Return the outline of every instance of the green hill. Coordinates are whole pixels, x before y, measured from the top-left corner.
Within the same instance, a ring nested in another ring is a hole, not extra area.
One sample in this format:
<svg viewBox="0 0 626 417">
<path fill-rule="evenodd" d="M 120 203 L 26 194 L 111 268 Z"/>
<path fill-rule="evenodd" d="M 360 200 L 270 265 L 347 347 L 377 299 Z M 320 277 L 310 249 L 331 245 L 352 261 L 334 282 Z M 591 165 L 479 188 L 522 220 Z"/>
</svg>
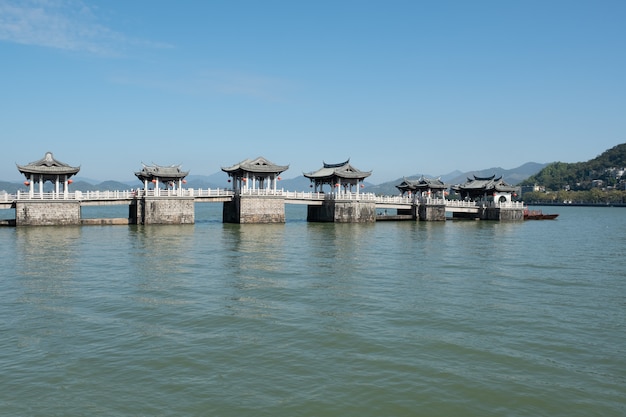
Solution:
<svg viewBox="0 0 626 417">
<path fill-rule="evenodd" d="M 586 162 L 569 163 L 557 162 L 552 163 L 519 184 L 523 186 L 531 186 L 538 185 L 549 191 L 567 190 L 576 191 L 589 190 L 593 188 L 616 189 L 624 190 L 626 186 L 626 176 L 623 171 L 626 166 L 626 143 L 615 146 L 597 157 Z"/>
</svg>

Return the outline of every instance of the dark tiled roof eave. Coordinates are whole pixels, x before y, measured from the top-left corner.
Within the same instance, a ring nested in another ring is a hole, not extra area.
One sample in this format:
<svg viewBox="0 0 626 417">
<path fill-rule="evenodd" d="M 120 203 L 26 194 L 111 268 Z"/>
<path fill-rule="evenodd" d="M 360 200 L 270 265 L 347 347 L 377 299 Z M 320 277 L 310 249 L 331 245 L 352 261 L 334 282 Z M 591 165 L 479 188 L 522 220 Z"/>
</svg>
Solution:
<svg viewBox="0 0 626 417">
<path fill-rule="evenodd" d="M 324 166 L 316 171 L 302 174 L 307 178 L 317 180 L 338 178 L 351 179 L 363 179 L 369 177 L 373 171 L 361 171 L 351 165 L 347 162 L 340 164 L 331 164 L 323 163 Z"/>
<path fill-rule="evenodd" d="M 73 167 L 54 158 L 52 152 L 46 152 L 43 158 L 25 165 L 16 164 L 19 171 L 23 174 L 57 175 L 71 175 L 75 174 L 80 170 L 80 166 L 76 167 Z"/>
<path fill-rule="evenodd" d="M 222 171 L 229 173 L 242 173 L 246 172 L 272 174 L 279 174 L 285 171 L 289 168 L 289 165 L 278 165 L 262 157 L 259 157 L 253 160 L 247 159 L 229 167 L 221 167 Z"/>
<path fill-rule="evenodd" d="M 71 175 L 75 174 L 80 171 L 80 167 L 58 166 L 25 166 L 17 165 L 19 172 L 23 174 L 32 174 L 55 175 L 64 175 L 62 174 Z"/>
</svg>

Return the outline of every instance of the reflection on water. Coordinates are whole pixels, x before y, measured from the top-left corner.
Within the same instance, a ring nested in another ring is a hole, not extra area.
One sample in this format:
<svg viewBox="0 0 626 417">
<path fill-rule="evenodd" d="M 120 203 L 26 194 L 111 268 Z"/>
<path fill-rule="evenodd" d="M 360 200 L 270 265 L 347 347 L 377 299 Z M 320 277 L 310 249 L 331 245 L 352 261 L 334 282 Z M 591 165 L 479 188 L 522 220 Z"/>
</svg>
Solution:
<svg viewBox="0 0 626 417">
<path fill-rule="evenodd" d="M 81 233 L 82 227 L 28 227 L 15 229 L 15 249 L 19 255 L 14 259 L 16 274 L 15 278 L 22 284 L 23 291 L 22 300 L 29 302 L 47 304 L 47 308 L 64 308 L 64 299 L 74 290 L 72 281 L 76 279 L 76 265 L 80 260 Z"/>
<path fill-rule="evenodd" d="M 223 225 L 219 219 L 188 225 L 108 227 L 0 228 L 0 250 L 4 257 L 0 282 L 0 365 L 5 377 L 0 379 L 0 415 L 215 415 L 432 416 L 624 415 L 624 323 L 626 319 L 624 261 L 615 247 L 626 243 L 623 210 L 563 209 L 558 221 L 549 223 L 447 222 L 383 222 L 371 225 L 318 223 L 296 220 L 280 225 Z"/>
</svg>

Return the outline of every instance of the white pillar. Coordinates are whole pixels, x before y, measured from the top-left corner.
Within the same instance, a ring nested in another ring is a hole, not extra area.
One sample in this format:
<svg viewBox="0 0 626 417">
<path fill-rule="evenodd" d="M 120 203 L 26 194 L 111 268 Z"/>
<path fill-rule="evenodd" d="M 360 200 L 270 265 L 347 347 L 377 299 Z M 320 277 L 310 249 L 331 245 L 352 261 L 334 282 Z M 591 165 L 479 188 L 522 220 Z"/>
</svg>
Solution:
<svg viewBox="0 0 626 417">
<path fill-rule="evenodd" d="M 159 194 L 159 180 L 158 178 L 154 179 L 156 180 L 155 185 L 155 196 L 158 196 Z"/>
<path fill-rule="evenodd" d="M 29 197 L 32 199 L 34 195 L 34 177 L 31 173 L 29 177 Z"/>
<path fill-rule="evenodd" d="M 40 198 L 44 199 L 43 198 L 43 175 L 40 175 L 39 178 L 39 186 Z"/>
<path fill-rule="evenodd" d="M 67 199 L 68 195 L 68 178 L 66 174 L 64 177 L 64 186 L 63 184 L 64 190 L 64 198 Z"/>
</svg>

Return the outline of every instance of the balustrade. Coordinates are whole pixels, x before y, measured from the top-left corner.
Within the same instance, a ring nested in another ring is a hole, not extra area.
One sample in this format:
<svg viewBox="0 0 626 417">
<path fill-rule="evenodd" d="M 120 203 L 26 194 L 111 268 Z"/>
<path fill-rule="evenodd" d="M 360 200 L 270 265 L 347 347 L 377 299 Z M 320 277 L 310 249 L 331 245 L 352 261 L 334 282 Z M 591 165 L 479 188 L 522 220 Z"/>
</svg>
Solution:
<svg viewBox="0 0 626 417">
<path fill-rule="evenodd" d="M 81 201 L 100 200 L 129 200 L 139 197 L 191 197 L 196 198 L 229 197 L 234 195 L 233 190 L 221 189 L 180 189 L 171 190 L 145 190 L 141 189 L 133 190 L 97 191 L 54 192 L 34 193 L 19 191 L 15 194 L 0 193 L 0 202 L 12 202 L 16 200 L 77 200 Z M 324 200 L 371 201 L 381 204 L 401 204 L 409 206 L 415 203 L 415 198 L 408 196 L 377 196 L 373 193 L 359 193 L 349 192 L 333 193 L 311 192 L 293 192 L 282 189 L 278 190 L 267 189 L 239 190 L 239 195 L 254 196 L 279 196 L 289 200 L 308 200 L 315 201 Z M 507 202 L 451 200 L 440 198 L 420 198 L 416 200 L 420 204 L 444 205 L 451 208 L 494 207 L 508 209 L 525 209 L 524 203 L 519 201 Z"/>
</svg>

